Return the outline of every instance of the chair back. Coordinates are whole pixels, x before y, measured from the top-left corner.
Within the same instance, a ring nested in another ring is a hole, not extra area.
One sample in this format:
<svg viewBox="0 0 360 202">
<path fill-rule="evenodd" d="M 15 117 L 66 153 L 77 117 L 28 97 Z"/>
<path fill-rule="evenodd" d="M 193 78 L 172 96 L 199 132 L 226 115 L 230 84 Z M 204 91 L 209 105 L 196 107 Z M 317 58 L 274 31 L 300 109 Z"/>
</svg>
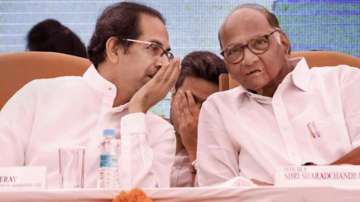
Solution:
<svg viewBox="0 0 360 202">
<path fill-rule="evenodd" d="M 88 59 L 60 53 L 50 52 L 20 52 L 16 53 L 0 54 L 0 110 L 10 97 L 18 90 L 31 80 L 43 78 L 49 78 L 61 76 L 72 76 L 70 75 L 78 76 L 82 75 L 90 65 L 91 63 Z"/>
<path fill-rule="evenodd" d="M 343 64 L 351 66 L 360 68 L 360 58 L 359 58 L 342 53 L 338 52 L 330 51 L 300 51 L 298 52 L 293 52 L 291 55 L 292 58 L 299 57 L 304 57 L 308 63 L 309 67 L 335 66 Z M 230 89 L 235 87 L 239 85 L 239 83 L 235 80 L 228 75 L 230 74 L 224 74 L 219 76 L 219 90 L 221 91 Z M 224 84 L 224 83 L 228 83 L 229 84 Z"/>
</svg>

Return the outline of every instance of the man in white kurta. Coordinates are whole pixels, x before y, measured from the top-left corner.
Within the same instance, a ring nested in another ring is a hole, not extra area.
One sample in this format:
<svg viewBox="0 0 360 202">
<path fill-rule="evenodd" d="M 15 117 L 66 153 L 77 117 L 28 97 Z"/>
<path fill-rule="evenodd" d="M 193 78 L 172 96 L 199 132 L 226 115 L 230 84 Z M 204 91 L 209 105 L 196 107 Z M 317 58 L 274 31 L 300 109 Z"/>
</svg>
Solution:
<svg viewBox="0 0 360 202">
<path fill-rule="evenodd" d="M 199 123 L 198 156 L 198 178 L 202 185 L 214 184 L 226 181 L 238 176 L 250 179 L 259 179 L 272 184 L 277 169 L 283 166 L 300 165 L 310 162 L 320 165 L 329 165 L 348 152 L 360 145 L 360 96 L 355 93 L 360 82 L 360 70 L 346 66 L 313 68 L 309 69 L 304 58 L 297 65 L 293 72 L 289 73 L 280 85 L 272 98 L 252 93 L 240 86 L 230 90 L 214 94 L 203 104 Z"/>
<path fill-rule="evenodd" d="M 0 161 L 0 166 L 47 166 L 48 182 L 48 187 L 59 187 L 59 181 L 58 148 L 66 146 L 82 146 L 86 148 L 85 159 L 85 187 L 96 187 L 96 171 L 99 166 L 100 144 L 103 129 L 114 128 L 120 138 L 120 187 L 168 187 L 170 183 L 170 174 L 174 159 L 175 151 L 175 139 L 173 127 L 163 119 L 147 111 L 150 107 L 163 98 L 175 82 L 179 72 L 179 60 L 173 60 L 169 48 L 168 36 L 163 19 L 157 11 L 139 4 L 125 2 L 115 4 L 105 10 L 99 19 L 92 39 L 89 46 L 89 56 L 94 65 L 90 66 L 82 77 L 62 77 L 51 79 L 34 80 L 18 91 L 3 108 L 0 114 L 0 150 L 2 154 Z M 138 27 L 131 26 L 126 28 L 142 30 L 138 34 L 133 36 L 138 42 L 130 43 L 129 37 L 123 33 L 115 33 L 127 24 L 138 24 Z M 122 17 L 131 14 L 139 17 L 132 19 Z M 125 39 L 129 41 L 124 44 L 118 42 Z M 104 51 L 98 48 L 103 45 Z"/>
<path fill-rule="evenodd" d="M 167 178 L 172 164 L 174 160 L 175 140 L 173 128 L 167 121 L 151 113 L 128 113 L 128 104 L 112 107 L 113 102 L 116 95 L 116 87 L 99 75 L 92 65 L 85 73 L 83 77 L 62 77 L 51 79 L 36 80 L 28 84 L 11 99 L 2 110 L 0 116 L 0 141 L 2 145 L 0 149 L 2 154 L 1 166 L 19 166 L 23 165 L 40 166 L 47 166 L 48 171 L 48 185 L 57 187 L 58 180 L 58 148 L 66 146 L 85 146 L 86 150 L 85 167 L 85 185 L 93 188 L 96 184 L 96 170 L 99 166 L 100 144 L 102 136 L 102 130 L 108 128 L 114 128 L 120 133 L 121 141 L 121 157 L 128 156 L 125 161 L 120 158 L 120 164 L 123 170 L 131 173 L 122 173 L 123 177 L 134 176 L 134 184 L 149 186 L 153 183 L 159 183 L 158 186 L 169 186 Z M 125 169 L 128 165 L 132 169 Z M 128 181 L 123 178 L 123 182 Z"/>
<path fill-rule="evenodd" d="M 360 71 L 356 68 L 346 66 L 313 68 L 309 69 L 305 59 L 289 59 L 289 53 L 290 43 L 279 27 L 276 20 L 268 14 L 267 10 L 259 6 L 247 5 L 234 10 L 225 21 L 220 31 L 220 40 L 227 69 L 233 78 L 237 80 L 241 85 L 234 89 L 214 94 L 203 104 L 200 115 L 198 133 L 198 181 L 200 186 L 230 182 L 237 185 L 274 184 L 274 176 L 277 169 L 284 166 L 309 164 L 316 165 L 343 164 L 359 164 L 360 126 L 360 97 L 357 92 L 360 84 Z"/>
</svg>

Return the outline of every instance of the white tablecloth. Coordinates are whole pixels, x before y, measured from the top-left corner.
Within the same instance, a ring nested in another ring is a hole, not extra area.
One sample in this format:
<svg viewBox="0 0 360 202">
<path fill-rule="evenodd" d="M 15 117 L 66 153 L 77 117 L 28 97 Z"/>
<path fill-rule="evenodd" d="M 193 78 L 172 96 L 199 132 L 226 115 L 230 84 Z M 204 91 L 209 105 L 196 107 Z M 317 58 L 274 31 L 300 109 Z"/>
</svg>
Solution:
<svg viewBox="0 0 360 202">
<path fill-rule="evenodd" d="M 201 187 L 203 188 L 180 188 L 158 189 L 143 189 L 154 201 L 159 202 L 220 202 L 224 201 L 229 202 L 360 202 L 360 188 L 346 187 L 272 187 L 250 188 L 241 188 L 237 187 L 229 188 Z M 109 201 L 121 190 L 105 190 L 91 189 L 69 190 L 62 189 L 52 190 L 7 190 L 4 188 L 0 188 L 0 202 L 56 202 L 68 201 L 87 202 L 96 202 Z"/>
</svg>

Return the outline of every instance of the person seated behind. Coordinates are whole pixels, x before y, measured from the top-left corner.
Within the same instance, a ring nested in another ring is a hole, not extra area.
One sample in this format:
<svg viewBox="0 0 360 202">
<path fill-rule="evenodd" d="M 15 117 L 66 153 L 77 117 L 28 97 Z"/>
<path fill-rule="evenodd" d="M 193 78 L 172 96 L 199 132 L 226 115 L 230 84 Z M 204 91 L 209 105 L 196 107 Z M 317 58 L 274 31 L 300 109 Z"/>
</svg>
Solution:
<svg viewBox="0 0 360 202">
<path fill-rule="evenodd" d="M 82 146 L 86 148 L 85 161 L 85 187 L 96 187 L 96 171 L 99 166 L 100 144 L 103 129 L 114 128 L 121 139 L 120 144 L 120 187 L 170 187 L 170 172 L 174 161 L 176 141 L 172 125 L 160 117 L 149 112 L 148 109 L 162 99 L 175 83 L 180 71 L 180 62 L 178 58 L 174 59 L 170 50 L 169 37 L 165 24 L 165 20 L 157 10 L 137 3 L 121 2 L 112 5 L 106 8 L 98 19 L 88 48 L 89 58 L 93 64 L 87 70 L 81 78 L 74 76 L 34 80 L 23 87 L 7 102 L 0 113 L 0 152 L 6 154 L 0 161 L 0 166 L 47 166 L 48 187 L 58 187 L 58 148 L 62 146 Z"/>
<path fill-rule="evenodd" d="M 86 48 L 84 44 L 78 36 L 66 26 L 62 24 L 58 21 L 54 19 L 47 19 L 40 22 L 31 28 L 26 37 L 27 41 L 27 49 L 30 51 L 41 51 L 56 52 L 73 55 L 81 57 L 87 58 Z"/>
<path fill-rule="evenodd" d="M 360 84 L 360 70 L 344 65 L 333 67 L 309 68 L 304 58 L 290 59 L 290 41 L 280 27 L 276 16 L 262 6 L 254 4 L 246 4 L 237 8 L 226 18 L 219 31 L 219 40 L 226 67 L 232 78 L 241 83 L 239 87 L 211 95 L 203 105 L 200 113 L 198 131 L 198 149 L 197 153 L 198 167 L 198 182 L 200 186 L 223 183 L 229 180 L 236 184 L 245 185 L 253 185 L 257 183 L 274 183 L 274 176 L 277 169 L 285 166 L 317 164 L 322 165 L 359 164 L 360 146 L 360 96 L 356 93 Z"/>
<path fill-rule="evenodd" d="M 192 164 L 196 159 L 197 139 L 197 130 L 198 116 L 201 105 L 209 95 L 218 91 L 218 85 L 219 75 L 226 72 L 224 61 L 216 55 L 207 51 L 195 51 L 185 56 L 181 64 L 181 70 L 180 75 L 175 85 L 175 89 L 176 91 L 172 99 L 171 112 L 171 121 L 176 131 L 177 143 L 175 161 L 171 176 L 171 187 L 194 186 L 195 170 Z"/>
</svg>

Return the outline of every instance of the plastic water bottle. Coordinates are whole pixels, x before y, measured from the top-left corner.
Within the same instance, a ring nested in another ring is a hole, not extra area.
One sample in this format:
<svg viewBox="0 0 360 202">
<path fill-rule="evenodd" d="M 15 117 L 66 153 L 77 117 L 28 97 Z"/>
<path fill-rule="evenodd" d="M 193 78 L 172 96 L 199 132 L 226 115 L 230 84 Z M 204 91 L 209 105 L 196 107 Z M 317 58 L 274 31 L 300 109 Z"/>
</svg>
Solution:
<svg viewBox="0 0 360 202">
<path fill-rule="evenodd" d="M 104 129 L 103 132 L 103 139 L 100 145 L 101 152 L 100 155 L 100 165 L 98 169 L 98 173 L 97 186 L 99 188 L 117 188 L 118 186 L 118 167 L 117 146 L 117 142 L 115 138 L 115 130 L 113 129 Z"/>
</svg>

